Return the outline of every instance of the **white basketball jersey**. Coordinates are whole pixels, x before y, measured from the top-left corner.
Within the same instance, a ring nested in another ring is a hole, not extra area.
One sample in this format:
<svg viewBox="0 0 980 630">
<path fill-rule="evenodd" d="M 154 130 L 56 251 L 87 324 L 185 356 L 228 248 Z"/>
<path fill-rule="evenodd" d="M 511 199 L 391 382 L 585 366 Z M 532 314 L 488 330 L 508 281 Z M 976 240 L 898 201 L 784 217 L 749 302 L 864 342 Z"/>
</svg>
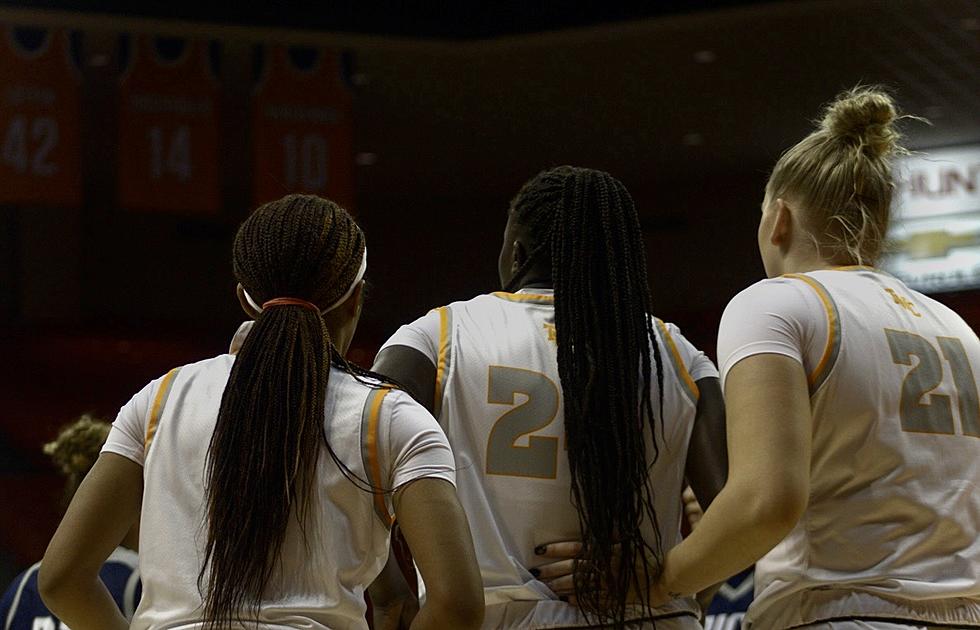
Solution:
<svg viewBox="0 0 980 630">
<path fill-rule="evenodd" d="M 558 600 L 551 590 L 527 571 L 551 560 L 535 555 L 534 547 L 546 543 L 581 539 L 578 514 L 570 502 L 570 480 L 558 368 L 552 292 L 534 288 L 535 293 L 494 293 L 436 309 L 439 320 L 438 346 L 427 352 L 424 345 L 409 340 L 405 326 L 386 345 L 411 345 L 434 357 L 437 369 L 435 412 L 449 439 L 456 459 L 458 493 L 468 517 L 483 578 L 487 606 L 487 627 L 557 627 L 581 625 L 585 622 L 575 608 Z M 712 364 L 684 340 L 675 328 L 657 320 L 656 328 L 664 380 L 663 408 L 664 432 L 658 459 L 651 471 L 657 492 L 656 507 L 665 551 L 680 542 L 681 501 L 687 450 L 696 410 L 697 388 L 683 357 L 690 361 L 693 353 L 708 366 L 708 375 L 717 375 Z M 655 614 L 685 616 L 699 628 L 695 617 L 684 614 L 699 610 L 692 600 L 675 600 Z M 523 606 L 520 620 L 502 621 L 508 602 L 540 600 L 537 605 Z M 656 409 L 657 385 L 654 375 L 651 394 Z M 647 454 L 652 457 L 653 449 L 648 441 Z"/>
<path fill-rule="evenodd" d="M 802 293 L 795 299 L 811 301 L 820 320 L 819 351 L 803 351 L 803 363 L 811 383 L 812 453 L 809 502 L 805 514 L 789 535 L 757 564 L 756 599 L 746 619 L 746 626 L 767 630 L 834 618 L 853 617 L 904 619 L 950 624 L 954 627 L 980 626 L 980 406 L 976 374 L 980 374 L 980 341 L 967 324 L 949 308 L 913 290 L 894 277 L 869 268 L 848 268 L 789 275 L 758 284 L 775 287 L 788 283 Z"/>
<path fill-rule="evenodd" d="M 323 449 L 319 457 L 305 538 L 295 518 L 290 520 L 275 569 L 266 590 L 258 617 L 245 625 L 266 630 L 290 628 L 325 630 L 329 628 L 366 628 L 364 590 L 380 572 L 387 560 L 393 511 L 390 494 L 365 492 L 364 484 L 391 490 L 419 477 L 437 477 L 453 482 L 452 459 L 445 437 L 430 414 L 404 392 L 373 386 L 332 367 L 325 401 L 324 436 L 351 475 L 364 481 L 359 488 Z M 144 466 L 144 486 L 140 528 L 140 566 L 144 593 L 132 624 L 133 629 L 200 628 L 202 597 L 197 585 L 207 539 L 205 489 L 207 452 L 234 357 L 225 355 L 175 369 L 151 383 L 122 408 L 103 450 L 127 457 Z"/>
</svg>

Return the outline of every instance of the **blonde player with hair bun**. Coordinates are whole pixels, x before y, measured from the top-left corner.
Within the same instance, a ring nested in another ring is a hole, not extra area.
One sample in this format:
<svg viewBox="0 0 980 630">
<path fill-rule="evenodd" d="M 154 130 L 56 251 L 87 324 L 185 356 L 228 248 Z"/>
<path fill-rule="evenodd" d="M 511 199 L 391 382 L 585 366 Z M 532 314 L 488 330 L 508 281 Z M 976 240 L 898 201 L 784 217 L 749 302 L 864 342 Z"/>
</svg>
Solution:
<svg viewBox="0 0 980 630">
<path fill-rule="evenodd" d="M 903 152 L 894 123 L 899 117 L 891 97 L 876 88 L 858 87 L 843 94 L 828 106 L 819 128 L 785 153 L 776 164 L 766 188 L 758 234 L 759 249 L 768 278 L 739 293 L 728 305 L 720 325 L 718 351 L 729 422 L 730 478 L 691 536 L 668 553 L 656 595 L 693 593 L 756 562 L 756 598 L 745 620 L 745 627 L 766 630 L 793 628 L 886 629 L 980 627 L 980 412 L 976 374 L 980 374 L 980 340 L 955 312 L 872 266 L 881 253 L 891 210 L 893 157 Z"/>
<path fill-rule="evenodd" d="M 42 449 L 65 479 L 64 502 L 67 506 L 96 461 L 110 431 L 111 424 L 89 414 L 84 414 L 62 429 L 54 440 L 45 444 Z M 0 627 L 4 630 L 53 630 L 59 626 L 60 621 L 41 600 L 38 587 L 38 573 L 41 563 L 36 563 L 16 578 L 0 600 Z M 128 620 L 132 618 L 140 597 L 140 583 L 137 565 L 138 527 L 133 526 L 97 572 L 106 587 L 119 610 Z"/>
</svg>

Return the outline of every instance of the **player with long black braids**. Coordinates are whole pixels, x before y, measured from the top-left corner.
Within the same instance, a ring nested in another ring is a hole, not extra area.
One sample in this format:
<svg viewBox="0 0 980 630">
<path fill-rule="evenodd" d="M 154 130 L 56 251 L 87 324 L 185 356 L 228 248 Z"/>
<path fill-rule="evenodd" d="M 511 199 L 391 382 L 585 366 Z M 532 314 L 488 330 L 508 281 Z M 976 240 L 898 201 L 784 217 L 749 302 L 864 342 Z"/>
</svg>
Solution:
<svg viewBox="0 0 980 630">
<path fill-rule="evenodd" d="M 688 476 L 702 500 L 709 503 L 724 483 L 726 468 L 723 406 L 715 367 L 672 326 L 653 317 L 642 233 L 633 201 L 621 182 L 602 171 L 564 166 L 544 171 L 524 184 L 510 205 L 498 267 L 503 290 L 441 307 L 400 330 L 384 345 L 373 367 L 401 381 L 441 421 L 456 455 L 460 498 L 470 520 L 482 574 L 487 608 L 485 627 L 578 627 L 587 626 L 699 628 L 694 599 L 678 599 L 654 609 L 643 598 L 657 577 L 664 552 L 679 542 L 683 480 Z M 556 548 L 567 548 L 569 540 L 580 540 L 576 562 L 568 562 L 564 576 L 551 561 Z"/>
<path fill-rule="evenodd" d="M 240 227 L 233 246 L 233 263 L 241 305 L 256 322 L 236 355 L 228 354 L 174 369 L 148 385 L 122 408 L 98 461 L 78 491 L 43 560 L 39 579 L 42 596 L 56 614 L 75 630 L 129 627 L 99 581 L 95 570 L 142 511 L 140 533 L 143 594 L 132 628 L 367 628 L 363 590 L 383 568 L 388 556 L 389 529 L 397 516 L 423 576 L 433 585 L 433 595 L 416 619 L 416 628 L 478 628 L 483 613 L 478 572 L 466 519 L 456 497 L 453 459 L 446 438 L 430 414 L 383 378 L 351 365 L 344 358 L 360 316 L 367 252 L 364 235 L 350 216 L 335 203 L 313 196 L 292 195 L 259 207 Z M 437 523 L 443 535 L 437 542 L 428 534 Z"/>
</svg>

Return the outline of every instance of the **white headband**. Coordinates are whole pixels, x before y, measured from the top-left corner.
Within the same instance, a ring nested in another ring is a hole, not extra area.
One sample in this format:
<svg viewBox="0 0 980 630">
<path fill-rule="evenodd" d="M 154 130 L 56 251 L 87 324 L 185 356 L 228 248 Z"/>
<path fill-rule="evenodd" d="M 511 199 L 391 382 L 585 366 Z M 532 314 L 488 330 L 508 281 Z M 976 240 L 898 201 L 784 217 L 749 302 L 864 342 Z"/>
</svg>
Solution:
<svg viewBox="0 0 980 630">
<path fill-rule="evenodd" d="M 356 288 L 363 279 L 367 268 L 367 249 L 365 247 L 359 269 L 353 281 L 348 289 L 338 300 L 321 312 L 326 313 L 335 309 L 345 302 L 353 293 Z M 263 310 L 243 288 L 244 295 L 248 303 L 260 314 Z"/>
</svg>

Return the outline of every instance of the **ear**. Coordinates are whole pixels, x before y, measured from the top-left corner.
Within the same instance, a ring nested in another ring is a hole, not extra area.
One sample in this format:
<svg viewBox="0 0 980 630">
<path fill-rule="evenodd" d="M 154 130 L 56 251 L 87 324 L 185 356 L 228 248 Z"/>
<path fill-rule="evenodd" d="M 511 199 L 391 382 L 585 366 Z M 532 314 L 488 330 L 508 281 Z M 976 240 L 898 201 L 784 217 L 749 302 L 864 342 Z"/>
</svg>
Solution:
<svg viewBox="0 0 980 630">
<path fill-rule="evenodd" d="M 783 249 L 787 248 L 791 241 L 793 226 L 793 210 L 786 201 L 781 198 L 777 198 L 773 203 L 773 207 L 771 211 L 775 214 L 769 237 L 770 241 L 773 245 Z"/>
<path fill-rule="evenodd" d="M 512 250 L 513 252 L 511 271 L 512 276 L 516 274 L 519 269 L 525 264 L 528 258 L 528 253 L 524 245 L 520 239 L 515 239 Z"/>
<path fill-rule="evenodd" d="M 245 295 L 245 291 L 241 283 L 238 283 L 236 287 L 236 294 L 243 310 L 253 320 L 258 318 L 260 314 L 249 302 Z"/>
</svg>

